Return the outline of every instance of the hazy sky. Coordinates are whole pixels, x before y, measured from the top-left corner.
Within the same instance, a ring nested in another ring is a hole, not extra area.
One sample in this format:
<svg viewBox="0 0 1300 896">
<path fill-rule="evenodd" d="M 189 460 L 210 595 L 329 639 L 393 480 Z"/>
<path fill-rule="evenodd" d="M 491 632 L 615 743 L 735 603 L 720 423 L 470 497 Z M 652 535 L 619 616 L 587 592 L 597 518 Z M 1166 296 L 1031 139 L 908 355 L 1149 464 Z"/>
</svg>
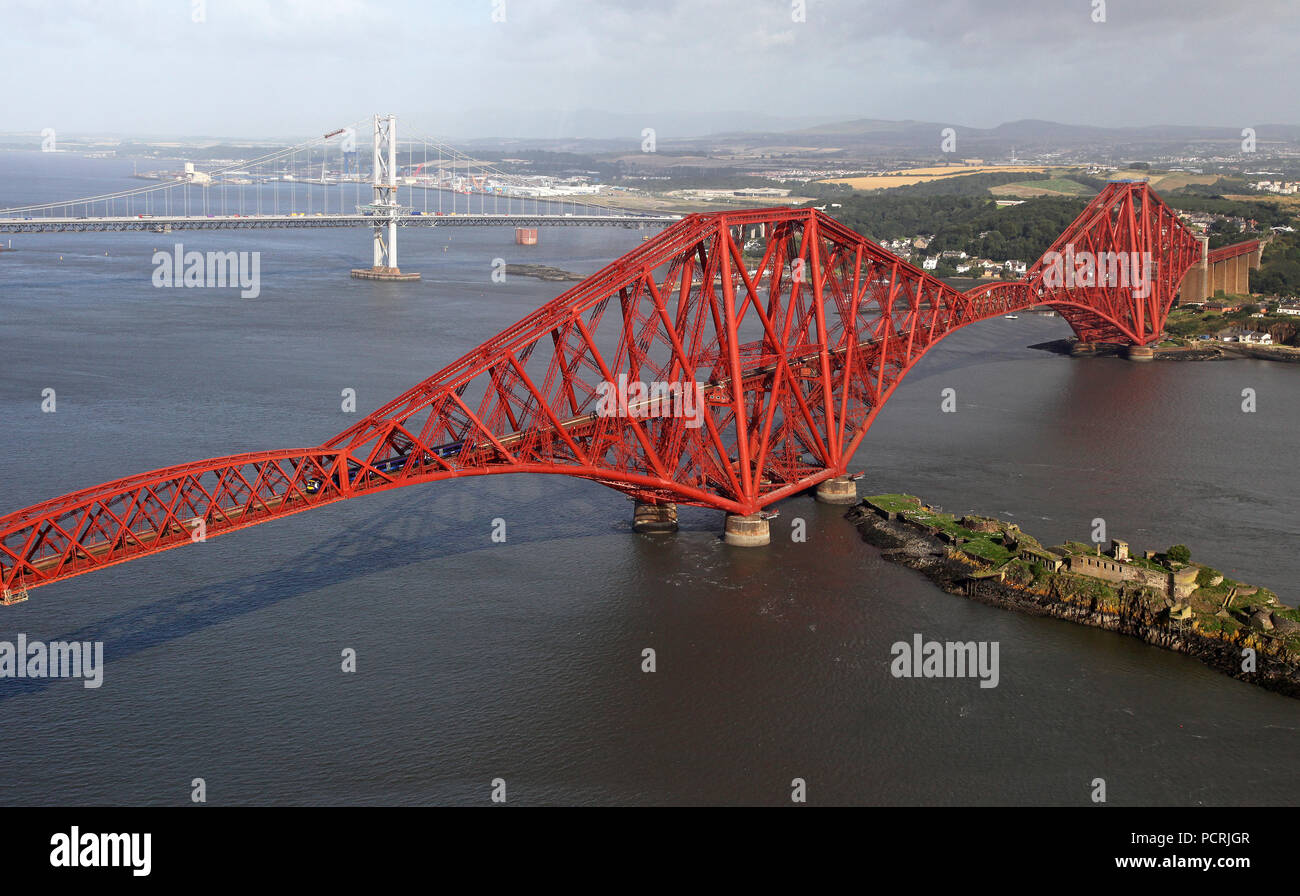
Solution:
<svg viewBox="0 0 1300 896">
<path fill-rule="evenodd" d="M 1028 117 L 1097 125 L 1209 124 L 1233 127 L 1300 121 L 1300 0 L 1106 0 L 1104 23 L 1093 22 L 1095 0 L 807 0 L 802 23 L 798 0 L 428 0 L 0 0 L 0 131 L 38 131 L 247 136 L 309 136 L 381 111 L 401 115 L 404 134 L 459 136 L 601 136 L 655 126 L 662 140 L 739 127 L 745 121 L 764 127 L 859 118 L 919 119 L 984 127 Z"/>
</svg>

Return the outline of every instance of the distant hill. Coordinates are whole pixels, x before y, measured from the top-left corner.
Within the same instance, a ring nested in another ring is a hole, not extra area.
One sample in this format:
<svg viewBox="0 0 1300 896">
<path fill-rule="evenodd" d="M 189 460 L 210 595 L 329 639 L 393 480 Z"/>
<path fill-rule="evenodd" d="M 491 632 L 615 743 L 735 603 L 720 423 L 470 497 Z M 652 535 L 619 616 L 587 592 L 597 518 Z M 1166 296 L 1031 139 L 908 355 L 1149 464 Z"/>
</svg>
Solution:
<svg viewBox="0 0 1300 896">
<path fill-rule="evenodd" d="M 1113 128 L 1076 125 L 1033 119 L 1007 122 L 992 128 L 977 128 L 945 122 L 910 120 L 857 119 L 816 125 L 786 132 L 731 132 L 712 136 L 733 141 L 742 138 L 757 144 L 775 139 L 809 146 L 840 147 L 850 151 L 887 151 L 937 154 L 944 129 L 951 127 L 957 136 L 957 156 L 972 157 L 1040 152 L 1060 151 L 1093 146 L 1132 152 L 1135 157 L 1172 151 L 1197 143 L 1221 143 L 1233 148 L 1241 141 L 1241 127 L 1170 125 Z M 1300 142 L 1300 125 L 1254 124 L 1259 144 Z"/>
</svg>

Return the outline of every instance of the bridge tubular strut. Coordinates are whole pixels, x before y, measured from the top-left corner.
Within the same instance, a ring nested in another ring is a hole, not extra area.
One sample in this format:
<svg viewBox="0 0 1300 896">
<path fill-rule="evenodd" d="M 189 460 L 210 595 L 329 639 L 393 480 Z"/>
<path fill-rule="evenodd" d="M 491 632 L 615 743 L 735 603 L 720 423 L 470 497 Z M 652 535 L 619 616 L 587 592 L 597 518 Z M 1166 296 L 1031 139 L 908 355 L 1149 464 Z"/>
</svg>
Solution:
<svg viewBox="0 0 1300 896">
<path fill-rule="evenodd" d="M 666 526 L 680 503 L 726 511 L 726 540 L 733 544 L 762 544 L 771 537 L 764 508 L 816 486 L 821 499 L 847 502 L 857 497 L 845 468 L 894 388 L 934 344 L 961 326 L 1039 305 L 1057 307 L 1085 341 L 1117 340 L 1140 346 L 1154 340 L 1199 244 L 1146 184 L 1110 184 L 1056 244 L 1150 253 L 1149 288 L 1052 283 L 1041 260 L 1024 280 L 959 292 L 814 209 L 767 209 L 689 215 L 320 446 L 211 459 L 154 471 L 88 488 L 0 517 L 0 583 L 7 603 L 26 590 L 359 495 L 469 475 L 545 472 L 587 479 L 623 492 L 638 502 L 636 520 Z M 392 219 L 376 225 L 376 265 L 397 267 Z M 383 156 L 384 180 L 376 183 L 376 205 L 395 203 L 391 143 Z M 761 259 L 744 258 L 744 235 L 760 228 L 767 236 Z M 376 140 L 393 140 L 393 121 L 376 119 Z"/>
</svg>

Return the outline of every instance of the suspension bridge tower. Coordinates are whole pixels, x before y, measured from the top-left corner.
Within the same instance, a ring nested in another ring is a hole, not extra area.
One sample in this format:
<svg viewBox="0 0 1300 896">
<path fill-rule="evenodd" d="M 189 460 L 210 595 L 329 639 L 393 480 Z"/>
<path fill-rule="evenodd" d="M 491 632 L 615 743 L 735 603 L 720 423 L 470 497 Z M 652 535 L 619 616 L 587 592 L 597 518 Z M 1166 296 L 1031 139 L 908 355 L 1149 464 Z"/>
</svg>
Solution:
<svg viewBox="0 0 1300 896">
<path fill-rule="evenodd" d="M 352 269 L 352 276 L 361 279 L 404 281 L 420 279 L 420 273 L 402 273 L 398 267 L 397 248 L 397 230 L 401 217 L 413 211 L 410 207 L 401 206 L 398 201 L 396 116 L 375 114 L 374 119 L 373 142 L 373 200 L 369 205 L 357 206 L 360 214 L 373 217 L 373 264 L 372 268 Z"/>
</svg>

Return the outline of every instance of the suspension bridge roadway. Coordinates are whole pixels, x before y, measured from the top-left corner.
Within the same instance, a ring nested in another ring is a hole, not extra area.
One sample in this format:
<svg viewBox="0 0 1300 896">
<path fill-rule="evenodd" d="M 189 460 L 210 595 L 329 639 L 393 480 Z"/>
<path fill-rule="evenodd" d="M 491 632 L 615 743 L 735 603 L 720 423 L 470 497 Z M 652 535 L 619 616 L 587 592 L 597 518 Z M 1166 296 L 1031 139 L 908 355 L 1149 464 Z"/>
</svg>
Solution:
<svg viewBox="0 0 1300 896">
<path fill-rule="evenodd" d="M 0 233 L 62 233 L 95 232 L 230 230 L 302 228 L 376 227 L 377 216 L 364 214 L 293 213 L 273 215 L 144 215 L 104 217 L 0 217 Z M 551 226 L 620 226 L 630 228 L 667 225 L 681 219 L 675 215 L 624 214 L 505 214 L 427 213 L 414 212 L 410 214 L 391 216 L 397 226 L 440 227 L 450 226 L 465 227 L 509 226 L 524 227 Z M 383 216 L 383 224 L 389 223 L 389 216 Z"/>
</svg>

